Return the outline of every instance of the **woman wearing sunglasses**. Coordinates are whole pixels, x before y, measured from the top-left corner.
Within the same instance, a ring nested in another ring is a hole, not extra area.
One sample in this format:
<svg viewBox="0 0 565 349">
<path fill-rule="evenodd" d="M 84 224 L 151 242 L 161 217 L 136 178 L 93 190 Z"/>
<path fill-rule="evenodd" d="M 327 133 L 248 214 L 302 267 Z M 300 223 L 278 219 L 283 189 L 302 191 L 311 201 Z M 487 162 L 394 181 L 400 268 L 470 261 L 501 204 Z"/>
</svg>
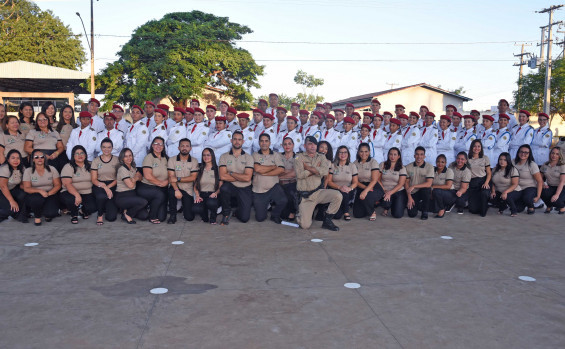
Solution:
<svg viewBox="0 0 565 349">
<path fill-rule="evenodd" d="M 96 202 L 92 190 L 92 181 L 90 171 L 90 163 L 87 159 L 86 149 L 82 145 L 77 145 L 72 149 L 70 162 L 64 166 L 61 172 L 61 177 L 63 188 L 61 194 L 61 199 L 70 212 L 72 224 L 78 224 L 78 214 L 80 213 L 83 219 L 88 219 L 90 214 L 96 211 Z"/>
</svg>

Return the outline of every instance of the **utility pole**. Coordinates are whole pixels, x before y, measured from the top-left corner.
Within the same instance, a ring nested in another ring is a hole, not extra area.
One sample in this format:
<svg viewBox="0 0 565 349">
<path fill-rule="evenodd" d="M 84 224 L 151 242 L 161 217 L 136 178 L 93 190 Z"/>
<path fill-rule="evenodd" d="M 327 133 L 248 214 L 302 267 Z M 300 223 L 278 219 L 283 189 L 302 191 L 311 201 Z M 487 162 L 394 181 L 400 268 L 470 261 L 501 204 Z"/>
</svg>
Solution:
<svg viewBox="0 0 565 349">
<path fill-rule="evenodd" d="M 387 83 L 385 84 L 390 86 L 390 88 L 388 89 L 392 90 L 395 84 L 396 85 L 400 85 L 397 83 Z"/>
<path fill-rule="evenodd" d="M 565 34 L 561 42 L 556 42 L 556 44 L 562 46 L 562 50 L 558 57 L 565 57 Z M 557 30 L 557 33 L 565 33 L 565 31 L 563 31 Z"/>
<path fill-rule="evenodd" d="M 79 12 L 76 12 L 76 15 L 80 18 L 85 34 L 86 39 L 90 49 L 91 57 L 91 98 L 95 98 L 95 86 L 94 63 L 94 28 L 93 5 L 93 0 L 91 0 L 91 38 L 89 43 L 88 38 L 88 37 L 84 23 L 84 22 Z"/>
<path fill-rule="evenodd" d="M 544 47 L 546 42 L 545 35 L 547 28 L 547 26 L 542 26 L 541 28 L 540 26 L 541 32 L 541 39 L 540 44 L 537 45 L 540 46 L 540 55 L 538 73 L 541 69 L 541 64 L 544 63 L 545 57 L 545 52 Z"/>
<path fill-rule="evenodd" d="M 559 9 L 565 5 L 555 5 L 547 8 L 537 12 L 540 13 L 549 13 L 548 36 L 547 44 L 548 46 L 547 53 L 546 74 L 545 78 L 544 101 L 544 113 L 550 115 L 551 83 L 551 64 L 552 46 L 553 42 L 552 37 L 552 26 L 562 22 L 553 23 L 553 14 L 554 10 Z"/>
<path fill-rule="evenodd" d="M 520 57 L 520 62 L 518 63 L 514 63 L 513 66 L 520 66 L 519 70 L 518 91 L 518 96 L 520 92 L 522 85 L 523 70 L 523 66 L 528 64 L 528 63 L 524 61 L 524 56 L 528 56 L 531 54 L 529 53 L 524 53 L 524 47 L 527 46 L 531 46 L 531 44 L 521 44 L 521 53 L 519 54 L 514 54 L 515 57 Z M 515 44 L 516 47 L 519 44 Z"/>
</svg>

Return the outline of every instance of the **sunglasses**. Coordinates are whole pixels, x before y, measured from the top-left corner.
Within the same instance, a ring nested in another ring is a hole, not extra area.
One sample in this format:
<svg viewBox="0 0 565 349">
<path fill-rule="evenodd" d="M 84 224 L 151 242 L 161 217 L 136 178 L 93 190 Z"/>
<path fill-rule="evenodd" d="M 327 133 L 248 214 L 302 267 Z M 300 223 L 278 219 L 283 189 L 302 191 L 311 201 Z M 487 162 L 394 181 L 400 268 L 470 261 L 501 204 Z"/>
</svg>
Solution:
<svg viewBox="0 0 565 349">
<path fill-rule="evenodd" d="M 39 156 L 37 155 L 32 158 L 37 159 L 43 159 L 46 157 L 43 155 Z"/>
<path fill-rule="evenodd" d="M 158 146 L 164 146 L 164 144 L 160 143 L 153 143 L 153 145 Z"/>
</svg>

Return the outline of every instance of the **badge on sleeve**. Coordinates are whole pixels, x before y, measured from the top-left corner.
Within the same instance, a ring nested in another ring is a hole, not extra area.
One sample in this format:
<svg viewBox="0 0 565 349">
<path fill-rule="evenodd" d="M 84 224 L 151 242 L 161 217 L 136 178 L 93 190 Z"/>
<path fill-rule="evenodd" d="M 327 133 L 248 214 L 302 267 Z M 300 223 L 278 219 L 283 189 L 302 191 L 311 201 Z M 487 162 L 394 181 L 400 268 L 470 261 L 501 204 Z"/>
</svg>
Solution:
<svg viewBox="0 0 565 349">
<path fill-rule="evenodd" d="M 395 142 L 398 143 L 399 143 L 399 140 L 397 138 Z"/>
<path fill-rule="evenodd" d="M 502 137 L 504 141 L 505 140 L 508 138 L 505 136 Z"/>
<path fill-rule="evenodd" d="M 452 137 L 452 140 L 456 140 L 456 137 Z"/>
<path fill-rule="evenodd" d="M 146 134 L 146 131 L 144 130 L 142 130 L 142 134 Z"/>
<path fill-rule="evenodd" d="M 416 133 L 414 132 L 413 131 L 412 136 L 416 136 Z"/>
<path fill-rule="evenodd" d="M 93 141 L 96 141 L 96 137 L 93 137 Z"/>
<path fill-rule="evenodd" d="M 206 135 L 206 132 L 202 132 L 203 135 Z"/>
<path fill-rule="evenodd" d="M 545 137 L 548 138 L 551 136 L 548 134 L 546 134 Z"/>
<path fill-rule="evenodd" d="M 228 138 L 231 138 L 231 134 L 229 133 L 227 133 Z"/>
</svg>

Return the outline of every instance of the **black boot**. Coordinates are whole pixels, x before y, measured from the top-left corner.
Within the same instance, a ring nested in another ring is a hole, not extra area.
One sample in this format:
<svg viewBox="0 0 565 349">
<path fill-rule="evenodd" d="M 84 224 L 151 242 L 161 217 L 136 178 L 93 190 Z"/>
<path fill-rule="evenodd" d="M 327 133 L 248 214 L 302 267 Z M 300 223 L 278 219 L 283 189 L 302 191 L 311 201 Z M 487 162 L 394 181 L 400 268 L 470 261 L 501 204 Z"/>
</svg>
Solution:
<svg viewBox="0 0 565 349">
<path fill-rule="evenodd" d="M 322 206 L 318 208 L 317 213 L 315 217 L 315 220 L 318 221 L 324 221 L 324 216 L 326 211 L 326 207 L 322 205 Z"/>
<path fill-rule="evenodd" d="M 339 227 L 338 227 L 333 223 L 332 219 L 334 215 L 328 214 L 326 213 L 323 221 L 322 228 L 323 228 L 334 231 L 339 231 Z"/>
<path fill-rule="evenodd" d="M 175 224 L 177 220 L 176 218 L 176 214 L 171 214 L 167 222 L 169 224 Z"/>
</svg>

